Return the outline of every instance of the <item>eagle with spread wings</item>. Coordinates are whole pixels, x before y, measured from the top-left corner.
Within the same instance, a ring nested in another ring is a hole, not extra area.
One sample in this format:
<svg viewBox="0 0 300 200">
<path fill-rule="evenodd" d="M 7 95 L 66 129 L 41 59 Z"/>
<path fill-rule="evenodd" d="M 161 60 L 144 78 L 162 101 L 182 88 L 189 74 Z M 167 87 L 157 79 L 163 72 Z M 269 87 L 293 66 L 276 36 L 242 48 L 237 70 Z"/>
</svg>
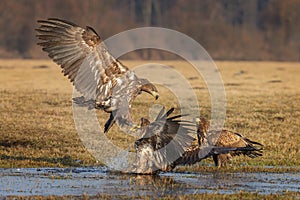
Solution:
<svg viewBox="0 0 300 200">
<path fill-rule="evenodd" d="M 142 174 L 154 174 L 164 170 L 179 157 L 184 153 L 194 139 L 190 134 L 194 131 L 191 126 L 190 122 L 179 119 L 184 115 L 177 115 L 170 117 L 169 115 L 175 110 L 172 108 L 166 112 L 163 107 L 153 122 L 151 122 L 145 118 L 141 118 L 140 132 L 141 138 L 135 141 L 136 157 L 136 163 L 131 172 Z"/>
<path fill-rule="evenodd" d="M 134 72 L 130 70 L 123 64 L 119 60 L 114 58 L 108 51 L 104 43 L 94 29 L 88 26 L 84 29 L 73 23 L 60 19 L 50 18 L 46 20 L 39 20 L 40 27 L 35 30 L 38 32 L 37 37 L 41 41 L 37 44 L 42 45 L 43 49 L 54 62 L 61 66 L 63 74 L 72 82 L 76 89 L 81 93 L 82 97 L 74 98 L 74 102 L 80 105 L 87 106 L 91 109 L 94 108 L 103 110 L 111 114 L 109 119 L 105 125 L 104 132 L 108 131 L 112 125 L 116 122 L 121 126 L 125 126 L 130 128 L 133 124 L 130 114 L 130 110 L 131 104 L 137 96 L 143 92 L 151 94 L 157 99 L 159 95 L 156 87 L 146 79 L 142 79 L 137 77 Z"/>
<path fill-rule="evenodd" d="M 263 155 L 263 146 L 261 143 L 253 141 L 245 137 L 238 133 L 223 129 L 219 134 L 216 134 L 217 137 L 215 141 L 213 140 L 214 134 L 209 134 L 214 132 L 213 130 L 209 133 L 209 122 L 205 118 L 201 117 L 197 119 L 198 130 L 197 128 L 197 135 L 200 147 L 204 142 L 212 143 L 211 145 L 218 147 L 245 148 L 249 150 L 243 151 L 233 151 L 226 153 L 217 153 L 212 155 L 215 165 L 219 167 L 224 166 L 229 162 L 232 157 L 240 155 L 245 155 L 251 158 L 254 158 Z"/>
<path fill-rule="evenodd" d="M 206 142 L 198 143 L 195 127 L 197 127 L 198 123 L 188 121 L 181 118 L 185 115 L 179 114 L 181 115 L 169 116 L 175 110 L 172 108 L 166 112 L 164 107 L 153 122 L 151 122 L 145 118 L 141 118 L 140 130 L 142 133 L 142 137 L 135 141 L 136 157 L 135 165 L 128 171 L 139 174 L 153 174 L 158 173 L 161 171 L 172 171 L 176 166 L 183 165 L 191 165 L 201 161 L 202 160 L 212 156 L 217 156 L 223 154 L 251 154 L 249 153 L 255 154 L 258 150 L 253 148 L 250 146 L 213 146 Z"/>
</svg>

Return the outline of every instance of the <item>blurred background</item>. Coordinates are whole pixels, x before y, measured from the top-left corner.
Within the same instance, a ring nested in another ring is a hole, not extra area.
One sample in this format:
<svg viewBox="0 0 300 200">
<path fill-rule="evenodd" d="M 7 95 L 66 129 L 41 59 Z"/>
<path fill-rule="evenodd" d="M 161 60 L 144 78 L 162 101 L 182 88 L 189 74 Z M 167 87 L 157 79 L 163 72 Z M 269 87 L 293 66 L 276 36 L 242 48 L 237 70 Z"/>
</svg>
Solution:
<svg viewBox="0 0 300 200">
<path fill-rule="evenodd" d="M 22 0 L 0 0 L 0 58 L 46 58 L 46 54 L 42 52 L 40 47 L 36 45 L 35 30 L 37 26 L 36 20 L 54 17 L 68 20 L 82 26 L 88 25 L 94 27 L 101 37 L 105 39 L 120 32 L 133 28 L 148 26 L 158 26 L 173 29 L 188 35 L 199 42 L 215 60 L 263 60 L 286 61 L 300 61 L 300 0 L 199 0 L 98 0 Z M 173 59 L 174 55 L 154 51 L 147 54 L 138 51 L 126 56 L 130 59 Z"/>
</svg>

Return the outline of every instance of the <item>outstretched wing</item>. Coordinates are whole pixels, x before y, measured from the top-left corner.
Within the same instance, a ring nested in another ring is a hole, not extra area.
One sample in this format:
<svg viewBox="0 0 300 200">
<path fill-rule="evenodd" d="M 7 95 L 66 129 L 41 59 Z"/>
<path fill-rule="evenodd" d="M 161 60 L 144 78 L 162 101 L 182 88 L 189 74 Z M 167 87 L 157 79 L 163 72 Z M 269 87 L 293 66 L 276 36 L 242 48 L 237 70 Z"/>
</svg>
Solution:
<svg viewBox="0 0 300 200">
<path fill-rule="evenodd" d="M 105 131 L 106 133 L 115 122 L 127 128 L 132 126 L 132 120 L 130 114 L 130 105 L 136 97 L 143 91 L 153 95 L 157 100 L 158 96 L 156 87 L 146 79 L 140 79 L 130 70 L 110 54 L 99 36 L 94 29 L 88 26 L 84 29 L 73 23 L 60 19 L 50 18 L 47 20 L 39 20 L 40 27 L 36 29 L 38 33 L 37 36 L 40 40 L 38 44 L 42 46 L 43 50 L 47 52 L 49 57 L 61 67 L 64 74 L 73 83 L 75 87 L 83 96 L 74 98 L 74 102 L 82 106 L 87 106 L 91 108 L 101 109 L 112 114 L 105 125 Z"/>
<path fill-rule="evenodd" d="M 67 76 L 74 85 L 77 90 L 84 96 L 86 100 L 95 99 L 100 95 L 104 96 L 100 99 L 105 99 L 111 94 L 111 89 L 117 82 L 117 78 L 121 76 L 128 71 L 128 68 L 113 57 L 107 50 L 99 36 L 93 28 L 87 26 L 86 29 L 82 28 L 75 24 L 61 19 L 50 18 L 47 20 L 39 20 L 40 27 L 36 29 L 38 33 L 37 37 L 41 40 L 38 44 L 42 46 L 43 50 L 47 52 L 49 57 L 53 59 L 53 61 L 60 65 L 65 76 Z"/>
<path fill-rule="evenodd" d="M 257 151 L 261 151 L 250 146 L 240 147 L 228 147 L 208 146 L 200 146 L 197 144 L 193 144 L 188 148 L 187 148 L 183 155 L 174 162 L 170 164 L 167 168 L 167 172 L 175 168 L 176 166 L 181 165 L 191 165 L 201 161 L 212 156 L 217 156 L 223 154 L 231 154 L 238 155 L 243 154 L 247 155 L 250 154 L 252 155 L 261 154 Z"/>
<path fill-rule="evenodd" d="M 138 161 L 143 168 L 143 170 L 141 169 L 138 171 L 149 171 L 152 166 L 152 171 L 162 169 L 162 170 L 179 158 L 185 151 L 190 145 L 194 138 L 188 134 L 196 131 L 190 126 L 195 126 L 188 122 L 181 120 L 182 115 L 178 115 L 171 117 L 168 116 L 174 111 L 174 107 L 165 113 L 164 107 L 156 118 L 156 120 L 148 125 L 142 138 L 138 139 L 135 143 L 137 154 L 139 159 Z M 144 163 L 148 163 L 147 167 Z"/>
<path fill-rule="evenodd" d="M 207 119 L 200 117 L 195 120 L 198 127 L 197 131 L 198 143 L 196 144 L 191 144 L 186 150 L 183 155 L 174 162 L 169 165 L 167 169 L 171 170 L 178 165 L 190 165 L 212 156 L 217 156 L 223 154 L 240 155 L 242 154 L 247 155 L 250 157 L 256 157 L 262 155 L 262 149 L 263 145 L 257 142 L 252 141 L 248 139 L 237 133 L 225 130 L 222 130 L 220 134 L 216 144 L 211 144 L 211 138 L 206 137 L 215 137 L 213 134 L 215 134 L 213 130 L 211 132 L 207 133 L 209 125 Z"/>
</svg>

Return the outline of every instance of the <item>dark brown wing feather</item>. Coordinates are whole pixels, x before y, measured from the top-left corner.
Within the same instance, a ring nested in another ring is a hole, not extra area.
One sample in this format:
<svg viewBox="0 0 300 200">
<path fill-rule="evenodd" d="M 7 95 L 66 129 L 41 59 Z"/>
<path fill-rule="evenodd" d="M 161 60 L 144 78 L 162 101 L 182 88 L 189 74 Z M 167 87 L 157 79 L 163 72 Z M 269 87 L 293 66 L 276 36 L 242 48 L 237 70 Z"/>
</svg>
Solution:
<svg viewBox="0 0 300 200">
<path fill-rule="evenodd" d="M 241 155 L 239 154 L 252 155 L 259 154 L 260 149 L 249 145 L 250 143 L 261 145 L 260 143 L 250 141 L 249 139 L 244 139 L 248 141 L 247 145 L 231 146 L 212 146 L 207 142 L 207 138 L 203 138 L 205 142 L 199 144 L 194 137 L 189 135 L 194 131 L 190 126 L 192 124 L 179 119 L 182 115 L 178 115 L 170 117 L 168 116 L 174 111 L 171 109 L 165 114 L 165 110 L 163 108 L 154 122 L 150 123 L 146 120 L 147 125 L 141 129 L 145 132 L 143 137 L 135 142 L 137 153 L 137 159 L 136 173 L 145 173 L 150 174 L 159 171 L 169 171 L 180 165 L 189 165 L 194 164 L 208 157 L 228 154 Z M 178 135 L 178 131 L 181 125 L 185 126 L 182 133 Z M 233 137 L 237 140 L 241 140 L 235 137 L 240 137 L 240 135 L 238 134 L 234 136 L 229 136 L 225 135 L 221 137 Z M 144 120 L 146 119 L 142 119 L 142 125 Z"/>
<path fill-rule="evenodd" d="M 84 98 L 74 98 L 74 102 L 80 105 L 92 108 L 102 109 L 107 112 L 112 113 L 105 125 L 105 133 L 116 122 L 128 126 L 133 124 L 129 113 L 130 105 L 136 97 L 141 91 L 145 91 L 151 94 L 158 91 L 155 86 L 145 79 L 140 79 L 124 65 L 112 56 L 108 51 L 99 36 L 94 29 L 88 26 L 84 29 L 73 23 L 60 19 L 50 18 L 47 20 L 39 20 L 40 27 L 36 29 L 38 33 L 37 36 L 40 40 L 38 44 L 42 46 L 43 50 L 47 52 L 49 57 L 61 67 L 63 72 L 75 86 L 76 90 L 82 94 Z M 157 93 L 155 98 L 158 98 Z"/>
<path fill-rule="evenodd" d="M 163 108 L 154 122 L 150 123 L 144 130 L 145 132 L 142 138 L 138 139 L 135 143 L 137 154 L 139 166 L 136 167 L 138 168 L 142 166 L 144 168 L 137 171 L 149 171 L 150 167 L 152 172 L 159 170 L 164 169 L 173 162 L 181 156 L 190 145 L 190 143 L 195 139 L 188 134 L 195 130 L 193 130 L 190 123 L 185 122 L 181 122 L 180 117 L 182 116 L 178 114 L 176 118 L 168 116 L 175 110 L 173 108 L 166 112 L 166 114 L 164 108 Z M 146 168 L 144 163 L 151 163 Z M 145 154 L 151 155 L 153 156 L 144 156 Z"/>
<path fill-rule="evenodd" d="M 221 147 L 250 147 L 248 148 L 252 150 L 248 152 L 232 152 L 231 155 L 233 156 L 238 155 L 242 155 L 240 154 L 246 155 L 252 158 L 259 156 L 262 156 L 262 151 L 263 145 L 257 142 L 255 142 L 249 139 L 242 136 L 241 134 L 226 130 L 222 130 L 222 131 L 217 141 L 216 146 Z"/>
<path fill-rule="evenodd" d="M 99 88 L 103 85 L 108 84 L 107 87 L 111 88 L 117 82 L 116 78 L 127 72 L 128 68 L 115 59 L 111 55 L 107 50 L 102 41 L 94 29 L 90 27 L 84 29 L 73 23 L 60 19 L 50 18 L 47 20 L 39 20 L 40 27 L 36 29 L 38 33 L 37 36 L 42 42 L 37 43 L 42 46 L 43 50 L 47 52 L 49 57 L 53 59 L 53 61 L 60 65 L 65 76 L 67 76 L 75 86 L 77 90 L 83 94 L 86 99 L 94 99 L 98 96 L 97 92 L 102 92 L 104 93 L 99 95 L 109 96 L 108 91 L 109 89 L 104 90 Z"/>
<path fill-rule="evenodd" d="M 215 131 L 213 130 L 208 131 L 209 128 L 208 121 L 203 118 L 199 118 L 198 123 L 197 135 L 199 141 L 199 145 L 202 145 L 204 141 L 206 141 L 212 145 L 217 146 L 215 147 L 234 148 L 243 148 L 243 150 L 237 150 L 229 152 L 227 156 L 225 155 L 215 153 L 213 156 L 214 158 L 215 163 L 217 166 L 221 166 L 225 165 L 229 158 L 233 156 L 242 155 L 246 155 L 252 158 L 258 157 L 263 155 L 263 145 L 257 142 L 251 140 L 242 136 L 241 134 L 226 130 L 222 130 L 219 134 L 217 134 L 218 138 L 216 139 L 215 140 L 216 135 L 214 135 Z M 216 141 L 215 144 L 210 141 Z"/>
</svg>

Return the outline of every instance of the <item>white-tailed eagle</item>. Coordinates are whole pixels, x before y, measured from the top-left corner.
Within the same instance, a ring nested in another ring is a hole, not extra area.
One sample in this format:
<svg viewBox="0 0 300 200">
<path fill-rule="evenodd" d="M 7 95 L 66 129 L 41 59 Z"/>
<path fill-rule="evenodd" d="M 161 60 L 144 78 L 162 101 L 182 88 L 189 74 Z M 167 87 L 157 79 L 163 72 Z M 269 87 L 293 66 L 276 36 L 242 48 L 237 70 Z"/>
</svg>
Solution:
<svg viewBox="0 0 300 200">
<path fill-rule="evenodd" d="M 109 52 L 101 39 L 94 29 L 88 26 L 84 29 L 73 23 L 60 19 L 50 18 L 46 20 L 39 20 L 40 27 L 35 30 L 38 32 L 37 37 L 41 41 L 37 44 L 42 45 L 43 49 L 54 62 L 61 66 L 63 74 L 68 77 L 75 87 L 83 96 L 79 98 L 74 99 L 75 103 L 87 106 L 91 108 L 101 109 L 112 114 L 105 125 L 104 131 L 107 132 L 116 121 L 120 126 L 125 125 L 132 126 L 133 124 L 130 114 L 130 106 L 134 99 L 142 92 L 146 92 L 154 96 L 155 100 L 159 97 L 157 89 L 154 85 L 147 80 L 139 78 L 130 70 L 117 59 L 114 58 Z"/>
<path fill-rule="evenodd" d="M 218 137 L 215 141 L 215 144 L 211 142 L 214 141 L 213 138 L 209 138 L 214 136 L 208 132 L 209 128 L 209 124 L 207 120 L 205 118 L 201 117 L 197 119 L 198 127 L 197 134 L 200 147 L 205 141 L 217 147 L 227 147 L 236 148 L 234 147 L 241 148 L 248 148 L 248 150 L 244 151 L 234 151 L 227 153 L 220 153 L 213 155 L 212 155 L 215 165 L 219 167 L 224 166 L 228 163 L 233 156 L 244 155 L 249 156 L 247 157 L 254 158 L 260 156 L 262 156 L 263 152 L 263 145 L 260 143 L 251 140 L 247 138 L 242 136 L 241 134 L 226 130 L 223 129 L 218 135 Z"/>
<path fill-rule="evenodd" d="M 166 112 L 164 108 L 163 108 L 158 115 L 154 121 L 150 123 L 149 119 L 143 118 L 141 120 L 141 127 L 140 131 L 142 136 L 141 138 L 135 141 L 136 157 L 136 164 L 133 168 L 133 173 L 144 174 L 153 174 L 165 169 L 185 152 L 185 151 L 190 145 L 190 143 L 195 139 L 188 134 L 194 131 L 191 127 L 191 124 L 188 122 L 180 120 L 183 115 L 176 115 L 170 118 L 169 115 L 175 110 L 172 108 Z"/>
</svg>

